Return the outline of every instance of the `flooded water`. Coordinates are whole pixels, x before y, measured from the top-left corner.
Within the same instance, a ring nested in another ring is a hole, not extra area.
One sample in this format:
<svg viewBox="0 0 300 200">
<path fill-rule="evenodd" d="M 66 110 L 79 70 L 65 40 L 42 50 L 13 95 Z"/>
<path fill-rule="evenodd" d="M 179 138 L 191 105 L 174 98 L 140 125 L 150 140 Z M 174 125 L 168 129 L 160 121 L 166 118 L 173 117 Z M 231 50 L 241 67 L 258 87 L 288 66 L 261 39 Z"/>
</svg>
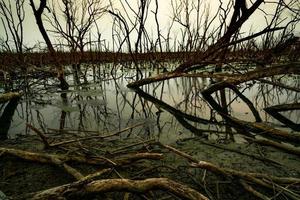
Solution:
<svg viewBox="0 0 300 200">
<path fill-rule="evenodd" d="M 171 143 L 180 138 L 188 138 L 195 134 L 218 140 L 226 140 L 230 138 L 238 142 L 243 142 L 237 134 L 228 135 L 228 129 L 224 125 L 224 119 L 202 98 L 201 91 L 214 82 L 208 78 L 178 78 L 148 85 L 134 91 L 125 86 L 135 80 L 135 70 L 123 69 L 121 65 L 114 66 L 108 64 L 104 65 L 86 66 L 88 84 L 75 85 L 72 74 L 68 75 L 68 81 L 71 85 L 68 91 L 65 91 L 67 98 L 60 97 L 63 92 L 58 89 L 56 80 L 51 78 L 43 79 L 32 78 L 28 80 L 24 95 L 18 104 L 13 115 L 8 134 L 9 139 L 24 135 L 32 134 L 25 124 L 30 124 L 46 132 L 52 129 L 92 130 L 104 133 L 115 131 L 138 123 L 145 122 L 142 128 L 126 133 L 122 137 L 136 137 L 146 139 L 154 138 L 164 143 Z M 265 112 L 264 108 L 277 105 L 294 103 L 300 100 L 299 92 L 285 89 L 255 80 L 238 86 L 239 91 L 254 105 L 262 120 L 277 128 L 290 131 L 290 129 Z M 232 117 L 254 123 L 255 119 L 247 104 L 230 89 L 225 89 L 226 104 Z M 283 77 L 275 77 L 285 84 L 300 89 L 300 76 L 285 76 Z M 300 110 L 281 112 L 281 114 L 298 125 L 300 122 Z M 159 71 L 148 66 L 143 72 L 144 77 L 153 76 Z M 221 104 L 221 95 L 217 93 L 212 96 Z M 1 106 L 1 115 L 5 114 L 7 103 Z M 112 66 L 117 69 L 112 76 L 111 71 Z"/>
</svg>

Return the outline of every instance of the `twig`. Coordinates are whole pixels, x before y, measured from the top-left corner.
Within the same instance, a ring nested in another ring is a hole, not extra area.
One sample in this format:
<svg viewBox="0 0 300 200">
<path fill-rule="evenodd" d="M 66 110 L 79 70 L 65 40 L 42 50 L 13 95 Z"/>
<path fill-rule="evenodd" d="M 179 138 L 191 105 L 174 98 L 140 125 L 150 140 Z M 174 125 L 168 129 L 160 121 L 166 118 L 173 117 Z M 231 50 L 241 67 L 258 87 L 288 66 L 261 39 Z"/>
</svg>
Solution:
<svg viewBox="0 0 300 200">
<path fill-rule="evenodd" d="M 274 160 L 267 158 L 265 158 L 255 155 L 240 151 L 236 149 L 229 148 L 224 146 L 214 144 L 200 140 L 197 140 L 200 142 L 206 145 L 221 149 L 229 151 L 243 155 L 259 160 L 265 162 L 265 161 L 269 162 L 273 164 L 279 165 L 281 166 L 282 164 Z"/>
<path fill-rule="evenodd" d="M 123 147 L 116 149 L 109 153 L 113 154 L 120 153 L 120 151 L 133 147 L 143 144 L 145 144 L 150 143 L 155 141 L 155 139 L 151 139 L 149 140 L 143 141 L 136 143 Z"/>
<path fill-rule="evenodd" d="M 106 168 L 108 169 L 104 169 L 96 172 L 92 174 L 90 174 L 86 176 L 79 180 L 82 182 L 90 182 L 97 177 L 98 177 L 108 172 L 110 172 L 113 170 L 110 168 Z"/>
<path fill-rule="evenodd" d="M 49 148 L 51 146 L 48 141 L 46 136 L 40 131 L 36 128 L 32 126 L 33 125 L 27 123 L 26 126 L 28 127 L 36 133 L 42 140 L 45 146 L 45 148 Z"/>
<path fill-rule="evenodd" d="M 199 161 L 188 154 L 178 150 L 178 149 L 175 148 L 168 145 L 165 145 L 161 143 L 159 143 L 157 144 L 171 151 L 180 156 L 185 158 L 191 162 L 197 162 Z"/>
<path fill-rule="evenodd" d="M 145 123 L 139 123 L 121 130 L 111 134 L 103 136 L 93 136 L 82 138 L 74 139 L 66 141 L 59 142 L 57 143 L 51 144 L 51 147 L 54 147 L 67 144 L 73 143 L 75 142 L 88 140 L 95 139 L 104 139 L 110 137 L 115 136 L 128 130 L 135 128 L 144 124 Z"/>
<path fill-rule="evenodd" d="M 257 191 L 248 184 L 243 180 L 239 179 L 241 180 L 239 180 L 241 184 L 244 188 L 245 190 L 257 197 L 264 200 L 270 200 L 272 199 L 264 195 Z"/>
</svg>

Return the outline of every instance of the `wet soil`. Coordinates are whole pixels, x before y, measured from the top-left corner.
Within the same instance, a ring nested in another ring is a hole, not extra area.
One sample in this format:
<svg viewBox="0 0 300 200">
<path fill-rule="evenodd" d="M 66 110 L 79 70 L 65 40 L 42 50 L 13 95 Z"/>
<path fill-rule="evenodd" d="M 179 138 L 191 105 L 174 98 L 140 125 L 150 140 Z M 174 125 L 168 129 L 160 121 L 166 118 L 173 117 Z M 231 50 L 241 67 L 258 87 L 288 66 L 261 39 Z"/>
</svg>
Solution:
<svg viewBox="0 0 300 200">
<path fill-rule="evenodd" d="M 196 169 L 189 167 L 189 163 L 183 158 L 165 149 L 160 148 L 154 145 L 147 145 L 135 146 L 121 150 L 119 149 L 141 141 L 137 138 L 123 139 L 115 139 L 99 142 L 94 140 L 80 145 L 86 147 L 93 146 L 93 152 L 105 156 L 118 149 L 120 155 L 132 152 L 160 152 L 164 154 L 164 159 L 157 161 L 144 160 L 130 165 L 115 168 L 113 172 L 103 175 L 100 179 L 111 178 L 120 178 L 143 179 L 153 177 L 167 177 L 179 182 L 186 184 L 204 194 L 211 199 L 255 199 L 257 198 L 246 192 L 234 177 L 217 175 L 203 169 Z M 189 138 L 187 139 L 179 140 L 170 145 L 192 156 L 198 160 L 208 161 L 222 167 L 226 167 L 245 172 L 254 172 L 268 174 L 283 177 L 295 177 L 300 178 L 300 161 L 299 157 L 285 153 L 269 147 L 264 147 L 253 144 L 240 144 L 227 142 L 226 144 L 221 144 L 221 141 L 209 141 L 199 138 Z M 23 195 L 27 193 L 36 192 L 75 181 L 75 179 L 64 171 L 56 166 L 21 160 L 21 159 L 6 155 L 0 156 L 0 190 L 8 197 Z M 45 150 L 43 144 L 37 136 L 24 136 L 12 140 L 0 141 L 0 147 L 20 149 L 35 152 L 58 153 L 73 153 L 70 147 L 49 149 Z M 80 199 L 179 199 L 164 192 L 141 194 L 131 194 L 123 192 L 94 196 L 77 197 Z M 79 170 L 84 176 L 106 167 L 102 166 L 93 166 L 81 164 L 70 163 L 71 166 Z M 228 150 L 229 149 L 245 152 L 249 154 L 273 160 L 281 164 L 275 164 L 268 161 L 263 161 Z M 271 197 L 277 194 L 272 191 L 256 187 L 256 189 Z M 279 195 L 274 199 L 289 199 Z"/>
</svg>

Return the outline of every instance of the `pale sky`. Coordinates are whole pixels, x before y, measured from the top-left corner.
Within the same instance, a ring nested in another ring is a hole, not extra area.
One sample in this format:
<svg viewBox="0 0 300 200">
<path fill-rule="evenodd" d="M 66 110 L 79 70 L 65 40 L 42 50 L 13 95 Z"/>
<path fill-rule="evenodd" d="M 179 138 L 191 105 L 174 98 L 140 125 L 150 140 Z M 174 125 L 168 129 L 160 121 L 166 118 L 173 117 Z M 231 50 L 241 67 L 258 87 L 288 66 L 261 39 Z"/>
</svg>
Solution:
<svg viewBox="0 0 300 200">
<path fill-rule="evenodd" d="M 29 0 L 25 0 L 25 7 L 26 17 L 24 23 L 24 38 L 26 46 L 32 46 L 38 42 L 43 42 L 41 35 L 38 30 L 31 8 L 29 5 Z M 171 3 L 171 0 L 158 0 L 159 6 L 159 12 L 158 14 L 161 32 L 163 36 L 165 36 L 172 20 L 171 19 L 173 15 Z M 265 27 L 266 21 L 263 12 L 258 10 L 255 14 L 251 16 L 249 20 L 243 25 L 242 32 L 248 33 L 251 28 L 252 32 L 258 31 Z M 104 39 L 110 43 L 110 50 L 112 47 L 112 35 L 111 31 L 112 23 L 112 15 L 107 14 L 98 21 L 98 25 L 102 34 L 102 39 Z M 155 25 L 154 14 L 150 11 L 154 11 L 155 7 L 155 0 L 151 0 L 151 1 L 148 13 L 148 17 L 145 25 L 148 33 L 150 37 L 157 38 L 156 29 L 156 23 Z M 211 17 L 215 14 L 219 6 L 219 0 L 201 0 L 204 9 L 204 6 L 209 7 L 210 12 L 209 13 Z M 180 29 L 182 29 L 182 26 L 175 22 L 172 29 L 170 37 L 174 39 L 175 38 L 180 38 Z M 263 4 L 260 8 L 265 12 L 269 14 L 274 13 L 275 9 L 274 4 Z M 125 15 L 119 4 L 121 0 L 114 0 L 113 3 L 115 8 L 119 8 L 120 12 Z M 135 10 L 138 0 L 129 0 L 127 1 L 133 4 L 130 4 Z M 193 12 L 190 17 L 191 24 L 195 23 L 196 14 Z M 0 24 L 0 37 L 4 37 L 5 33 L 2 24 Z M 297 25 L 295 33 L 296 35 L 300 35 L 300 25 Z M 290 16 L 290 12 L 286 12 L 282 18 Z M 7 2 L 13 2 L 16 0 L 1 0 Z M 224 5 L 225 7 L 227 1 L 229 0 L 224 0 Z M 134 32 L 131 37 L 134 41 Z M 177 2 L 180 0 L 173 0 L 173 3 Z M 127 9 L 128 13 L 131 13 L 130 9 Z M 51 37 L 52 41 L 54 42 L 54 37 Z M 46 28 L 51 28 L 48 24 Z M 191 0 L 183 0 L 186 1 L 193 1 Z M 107 0 L 102 2 L 108 2 Z M 39 0 L 34 0 L 37 2 Z"/>
</svg>

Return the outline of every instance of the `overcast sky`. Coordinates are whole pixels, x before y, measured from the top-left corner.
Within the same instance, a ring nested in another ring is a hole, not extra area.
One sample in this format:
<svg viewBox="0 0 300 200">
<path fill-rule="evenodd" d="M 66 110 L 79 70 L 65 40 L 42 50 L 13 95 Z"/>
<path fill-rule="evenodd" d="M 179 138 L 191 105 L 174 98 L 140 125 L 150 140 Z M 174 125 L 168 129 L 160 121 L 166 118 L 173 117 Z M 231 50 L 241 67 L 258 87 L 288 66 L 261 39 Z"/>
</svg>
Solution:
<svg viewBox="0 0 300 200">
<path fill-rule="evenodd" d="M 24 22 L 24 35 L 25 45 L 31 46 L 38 42 L 43 42 L 41 35 L 38 30 L 35 21 L 31 8 L 29 5 L 29 0 L 25 0 L 25 6 L 26 18 Z M 172 11 L 171 0 L 159 0 L 159 11 L 158 15 L 160 24 L 160 28 L 163 35 L 166 34 L 172 20 L 173 15 Z M 247 33 L 251 29 L 252 33 L 265 27 L 266 22 L 265 17 L 263 12 L 258 10 L 243 26 L 243 32 Z M 111 43 L 112 38 L 111 33 L 112 21 L 112 15 L 106 14 L 98 21 L 98 25 L 102 34 L 102 39 L 104 39 L 108 42 Z M 155 0 L 151 0 L 148 16 L 146 23 L 146 28 L 150 36 L 156 37 L 156 27 L 154 18 L 154 14 L 150 11 L 154 11 L 155 7 Z M 212 17 L 215 14 L 219 6 L 219 0 L 202 0 L 202 6 L 208 8 L 209 8 L 209 13 Z M 171 38 L 180 37 L 180 32 L 179 30 L 183 27 L 178 23 L 174 23 Z M 274 13 L 275 9 L 274 4 L 263 4 L 260 8 L 267 13 Z M 122 13 L 119 0 L 114 0 L 113 3 L 115 8 L 119 9 Z M 136 4 L 137 0 L 128 0 L 133 8 L 136 8 Z M 2 24 L 0 26 L 0 35 L 2 38 L 5 34 Z M 300 25 L 297 25 L 295 33 L 296 35 L 300 35 Z M 192 13 L 191 18 L 191 23 L 195 23 L 195 15 L 196 14 Z M 290 12 L 286 12 L 282 17 L 282 18 L 290 16 Z M 4 2 L 12 1 L 16 0 L 4 0 Z M 224 0 L 224 5 L 229 0 Z M 131 14 L 129 8 L 127 11 Z M 51 28 L 48 24 L 47 28 Z M 174 3 L 177 0 L 173 0 Z M 102 2 L 108 2 L 107 0 Z M 53 36 L 51 40 L 54 40 Z M 39 0 L 34 0 L 37 2 Z"/>
</svg>

